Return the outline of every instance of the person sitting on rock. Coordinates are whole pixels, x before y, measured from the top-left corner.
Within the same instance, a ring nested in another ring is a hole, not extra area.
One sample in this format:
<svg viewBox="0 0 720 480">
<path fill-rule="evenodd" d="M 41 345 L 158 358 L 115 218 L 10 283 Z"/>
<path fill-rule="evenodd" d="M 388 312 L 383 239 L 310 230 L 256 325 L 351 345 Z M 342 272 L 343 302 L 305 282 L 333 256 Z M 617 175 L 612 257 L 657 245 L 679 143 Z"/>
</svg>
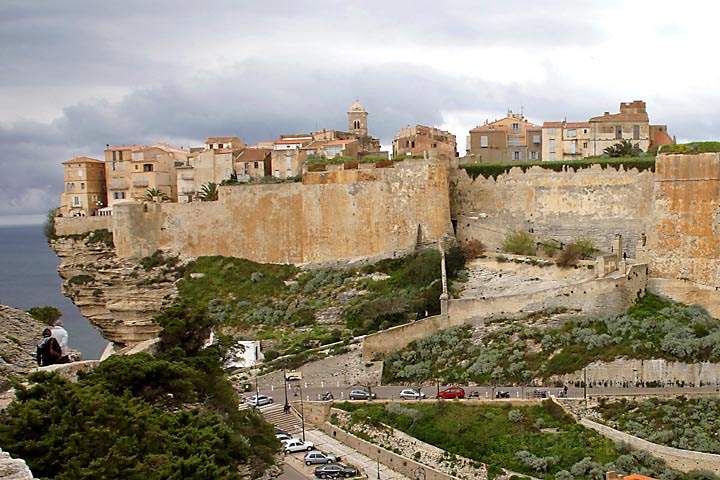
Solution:
<svg viewBox="0 0 720 480">
<path fill-rule="evenodd" d="M 68 363 L 69 361 L 68 356 L 70 352 L 68 346 L 68 332 L 64 328 L 62 320 L 59 319 L 55 320 L 51 329 L 52 337 L 56 340 L 60 347 L 62 352 L 62 360 L 56 363 Z"/>
<path fill-rule="evenodd" d="M 52 335 L 51 331 L 48 327 L 43 330 L 43 339 L 38 344 L 36 348 L 36 358 L 38 366 L 46 366 L 61 363 L 62 356 L 62 350 L 59 343 L 57 341 Z"/>
</svg>

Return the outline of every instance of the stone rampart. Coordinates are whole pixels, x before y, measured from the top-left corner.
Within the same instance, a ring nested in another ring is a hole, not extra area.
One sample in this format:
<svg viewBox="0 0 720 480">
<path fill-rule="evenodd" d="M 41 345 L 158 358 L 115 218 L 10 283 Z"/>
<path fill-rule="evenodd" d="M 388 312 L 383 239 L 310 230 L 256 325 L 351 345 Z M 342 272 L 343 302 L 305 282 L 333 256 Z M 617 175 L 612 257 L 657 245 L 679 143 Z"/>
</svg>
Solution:
<svg viewBox="0 0 720 480">
<path fill-rule="evenodd" d="M 693 282 L 714 287 L 720 286 L 720 152 L 694 155 L 660 155 L 656 163 L 653 222 L 647 233 L 646 244 L 640 248 L 640 256 L 649 263 L 651 276 L 673 279 L 686 279 Z"/>
<path fill-rule="evenodd" d="M 55 217 L 55 232 L 57 236 L 77 235 L 84 234 L 96 230 L 106 229 L 112 231 L 112 216 L 92 216 L 88 217 Z"/>
<path fill-rule="evenodd" d="M 612 428 L 585 418 L 579 420 L 579 424 L 596 431 L 602 435 L 614 441 L 630 445 L 632 448 L 645 451 L 656 457 L 665 461 L 669 467 L 684 472 L 689 472 L 693 470 L 702 470 L 712 472 L 716 472 L 720 471 L 720 455 L 680 449 L 653 443 L 643 439 Z"/>
<path fill-rule="evenodd" d="M 625 241 L 625 250 L 629 257 L 634 257 L 635 247 L 651 218 L 654 181 L 654 172 L 618 169 L 596 165 L 588 168 L 559 171 L 533 167 L 524 172 L 519 167 L 493 178 L 478 177 L 474 179 L 463 169 L 451 170 L 451 204 L 452 216 L 456 221 L 457 240 L 479 239 L 491 250 L 498 248 L 507 233 L 515 230 L 532 231 L 538 239 L 554 239 L 566 243 L 583 238 L 591 239 L 600 248 L 609 248 L 616 234 L 620 233 Z"/>
<path fill-rule="evenodd" d="M 219 188 L 219 200 L 211 202 L 148 204 L 119 204 L 114 207 L 114 240 L 120 258 L 140 258 L 151 254 L 158 249 L 194 257 L 209 255 L 235 256 L 266 263 L 319 263 L 404 253 L 423 243 L 435 241 L 450 230 L 447 163 L 437 160 L 398 163 L 392 168 L 345 170 L 310 174 L 304 183 L 293 183 L 223 186 Z"/>
<path fill-rule="evenodd" d="M 363 343 L 363 358 L 367 360 L 374 359 L 403 348 L 412 342 L 451 327 L 469 323 L 483 322 L 494 317 L 524 315 L 551 309 L 562 308 L 589 314 L 604 314 L 621 313 L 631 306 L 635 300 L 644 294 L 647 280 L 647 266 L 643 264 L 630 266 L 625 274 L 615 273 L 603 278 L 594 278 L 569 286 L 513 295 L 482 298 L 471 298 L 449 299 L 448 304 L 448 314 L 430 317 L 366 336 Z"/>
</svg>

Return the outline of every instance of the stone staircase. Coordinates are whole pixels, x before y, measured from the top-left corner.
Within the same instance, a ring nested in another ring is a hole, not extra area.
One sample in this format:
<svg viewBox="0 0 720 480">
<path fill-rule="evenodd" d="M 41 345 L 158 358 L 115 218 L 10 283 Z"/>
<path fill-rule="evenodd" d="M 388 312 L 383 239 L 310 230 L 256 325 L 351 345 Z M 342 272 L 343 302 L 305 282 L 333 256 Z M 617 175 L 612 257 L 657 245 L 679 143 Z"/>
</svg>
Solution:
<svg viewBox="0 0 720 480">
<path fill-rule="evenodd" d="M 261 413 L 266 420 L 277 428 L 287 432 L 292 435 L 301 431 L 301 421 L 297 414 L 292 410 L 288 413 L 284 413 L 283 408 L 283 404 L 273 404 L 259 408 Z"/>
<path fill-rule="evenodd" d="M 0 480 L 33 480 L 33 475 L 23 459 L 13 459 L 7 452 L 3 452 L 0 448 Z"/>
</svg>

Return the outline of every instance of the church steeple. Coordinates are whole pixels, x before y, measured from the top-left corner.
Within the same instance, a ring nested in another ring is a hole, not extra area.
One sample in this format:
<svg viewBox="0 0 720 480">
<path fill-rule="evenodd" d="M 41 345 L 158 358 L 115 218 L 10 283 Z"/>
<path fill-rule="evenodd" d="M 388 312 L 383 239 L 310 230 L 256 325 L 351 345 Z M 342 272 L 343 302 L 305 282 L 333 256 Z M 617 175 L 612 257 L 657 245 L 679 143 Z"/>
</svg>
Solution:
<svg viewBox="0 0 720 480">
<path fill-rule="evenodd" d="M 348 131 L 362 137 L 368 136 L 368 132 L 367 121 L 368 113 L 357 99 L 350 107 L 348 113 Z"/>
</svg>

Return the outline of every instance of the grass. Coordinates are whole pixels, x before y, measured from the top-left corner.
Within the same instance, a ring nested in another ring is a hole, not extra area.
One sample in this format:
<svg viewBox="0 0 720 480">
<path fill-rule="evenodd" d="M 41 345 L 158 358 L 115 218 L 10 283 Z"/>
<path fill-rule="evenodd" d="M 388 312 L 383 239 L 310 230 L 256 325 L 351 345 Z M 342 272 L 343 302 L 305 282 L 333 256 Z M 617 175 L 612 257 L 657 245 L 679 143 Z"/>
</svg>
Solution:
<svg viewBox="0 0 720 480">
<path fill-rule="evenodd" d="M 464 326 L 447 329 L 427 338 L 411 343 L 408 347 L 387 357 L 383 373 L 383 382 L 420 382 L 440 378 L 452 382 L 472 381 L 483 384 L 512 383 L 522 384 L 536 378 L 546 379 L 552 376 L 575 372 L 595 361 L 610 361 L 620 358 L 648 359 L 659 358 L 683 362 L 720 361 L 720 321 L 712 317 L 699 307 L 683 305 L 648 293 L 624 314 L 604 317 L 589 317 L 577 316 L 567 319 L 560 325 L 526 324 L 528 322 L 498 321 L 498 327 L 478 338 L 474 338 L 473 327 Z"/>
<path fill-rule="evenodd" d="M 720 454 L 720 439 L 717 434 L 720 429 L 720 399 L 712 398 L 693 398 L 678 397 L 671 399 L 651 399 L 639 401 L 631 400 L 607 401 L 603 398 L 596 409 L 610 426 L 653 442 L 677 448 Z"/>
<path fill-rule="evenodd" d="M 720 141 L 705 141 L 703 142 L 694 142 L 683 144 L 667 145 L 663 145 L 659 151 L 663 154 L 688 154 L 711 153 L 715 153 L 720 152 Z"/>
<path fill-rule="evenodd" d="M 380 404 L 356 404 L 342 403 L 337 406 L 352 413 L 348 428 L 352 430 L 364 424 L 376 425 L 383 423 L 456 455 L 460 455 L 487 464 L 491 478 L 500 474 L 502 468 L 548 480 L 559 478 L 554 475 L 562 471 L 571 472 L 576 480 L 602 478 L 606 469 L 623 473 L 640 472 L 657 475 L 666 471 L 660 461 L 640 455 L 634 456 L 618 447 L 610 440 L 576 423 L 555 404 L 548 400 L 534 406 L 513 407 L 509 404 L 495 405 L 470 405 L 452 401 L 404 405 L 400 408 L 390 408 Z"/>
<path fill-rule="evenodd" d="M 572 168 L 576 170 L 585 169 L 597 165 L 618 170 L 622 165 L 626 170 L 635 168 L 639 171 L 649 170 L 655 172 L 655 156 L 644 155 L 637 157 L 616 158 L 604 157 L 591 157 L 582 159 L 567 161 L 552 161 L 524 162 L 493 164 L 468 164 L 462 166 L 473 179 L 479 177 L 496 179 L 500 175 L 508 173 L 513 168 L 519 168 L 524 172 L 534 166 L 538 166 L 544 169 L 556 171 L 563 171 L 567 168 Z"/>
</svg>

